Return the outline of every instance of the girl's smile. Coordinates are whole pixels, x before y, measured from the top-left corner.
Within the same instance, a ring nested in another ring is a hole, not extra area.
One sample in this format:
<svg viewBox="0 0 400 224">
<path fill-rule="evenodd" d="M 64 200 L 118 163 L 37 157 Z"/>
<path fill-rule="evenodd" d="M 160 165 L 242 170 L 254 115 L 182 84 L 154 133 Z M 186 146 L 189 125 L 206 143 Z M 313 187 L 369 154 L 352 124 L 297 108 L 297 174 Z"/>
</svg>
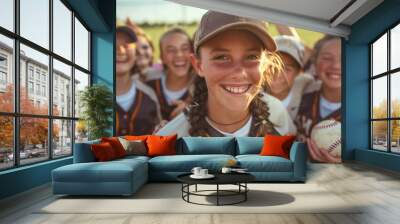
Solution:
<svg viewBox="0 0 400 224">
<path fill-rule="evenodd" d="M 221 84 L 220 86 L 226 91 L 232 94 L 238 95 L 246 93 L 250 88 L 252 84 L 241 84 L 238 83 L 234 84 Z"/>
</svg>

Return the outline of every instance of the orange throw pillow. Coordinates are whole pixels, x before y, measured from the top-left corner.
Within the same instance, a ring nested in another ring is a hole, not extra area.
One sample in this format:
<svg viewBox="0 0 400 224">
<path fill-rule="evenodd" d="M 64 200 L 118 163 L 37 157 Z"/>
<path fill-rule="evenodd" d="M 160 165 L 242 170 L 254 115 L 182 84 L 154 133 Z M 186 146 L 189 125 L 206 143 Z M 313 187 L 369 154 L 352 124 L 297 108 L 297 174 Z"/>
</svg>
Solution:
<svg viewBox="0 0 400 224">
<path fill-rule="evenodd" d="M 107 142 L 103 142 L 103 143 L 96 144 L 92 144 L 91 147 L 91 149 L 96 159 L 96 160 L 101 162 L 104 161 L 109 161 L 117 158 L 117 157 L 113 148 L 111 144 Z"/>
<path fill-rule="evenodd" d="M 101 140 L 101 142 L 106 142 L 110 143 L 110 144 L 114 150 L 115 154 L 116 154 L 117 158 L 125 157 L 126 156 L 126 152 L 119 140 L 118 137 L 103 137 Z"/>
<path fill-rule="evenodd" d="M 177 135 L 167 136 L 161 136 L 152 135 L 148 136 L 146 141 L 148 148 L 148 156 L 155 157 L 153 156 L 170 155 L 175 155 L 176 153 L 176 145 Z"/>
<path fill-rule="evenodd" d="M 290 157 L 290 149 L 292 145 L 295 140 L 296 136 L 291 136 L 293 135 L 287 136 L 266 135 L 264 138 L 264 142 L 263 147 L 260 153 L 260 155 L 265 156 L 278 156 L 283 157 L 289 159 Z"/>
</svg>

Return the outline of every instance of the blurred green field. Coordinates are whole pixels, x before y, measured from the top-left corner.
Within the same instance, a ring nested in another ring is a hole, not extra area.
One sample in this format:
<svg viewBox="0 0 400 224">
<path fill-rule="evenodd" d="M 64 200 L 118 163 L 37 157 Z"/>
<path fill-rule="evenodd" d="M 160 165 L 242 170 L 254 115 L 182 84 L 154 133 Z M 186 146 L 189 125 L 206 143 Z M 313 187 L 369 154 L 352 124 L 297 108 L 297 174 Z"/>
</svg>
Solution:
<svg viewBox="0 0 400 224">
<path fill-rule="evenodd" d="M 155 59 L 158 60 L 159 58 L 159 39 L 162 34 L 163 33 L 167 30 L 173 26 L 163 26 L 165 27 L 157 26 L 149 26 L 147 27 L 143 27 L 143 30 L 150 36 L 153 41 L 155 48 Z M 307 46 L 311 48 L 313 47 L 316 41 L 323 37 L 322 33 L 310 31 L 302 29 L 296 29 L 300 37 Z M 193 36 L 193 34 L 197 28 L 197 25 L 183 25 L 179 26 L 188 32 L 190 36 Z M 279 35 L 278 34 L 278 33 L 275 25 L 271 24 L 268 27 L 268 32 L 273 36 Z"/>
</svg>

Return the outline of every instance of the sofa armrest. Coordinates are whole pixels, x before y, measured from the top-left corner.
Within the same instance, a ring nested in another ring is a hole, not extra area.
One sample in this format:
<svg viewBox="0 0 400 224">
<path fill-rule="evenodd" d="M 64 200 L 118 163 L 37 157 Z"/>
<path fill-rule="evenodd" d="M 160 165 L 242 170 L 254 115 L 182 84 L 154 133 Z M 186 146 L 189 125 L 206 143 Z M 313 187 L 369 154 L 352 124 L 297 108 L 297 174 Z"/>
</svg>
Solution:
<svg viewBox="0 0 400 224">
<path fill-rule="evenodd" d="M 91 150 L 91 145 L 94 144 L 101 142 L 99 141 L 89 141 L 91 142 L 77 143 L 74 144 L 73 163 L 78 163 L 95 162 L 96 160 Z"/>
<path fill-rule="evenodd" d="M 294 168 L 293 175 L 294 181 L 305 181 L 306 179 L 307 165 L 307 154 L 308 152 L 305 144 L 301 142 L 295 141 L 292 145 L 290 152 L 290 159 L 293 163 Z"/>
</svg>

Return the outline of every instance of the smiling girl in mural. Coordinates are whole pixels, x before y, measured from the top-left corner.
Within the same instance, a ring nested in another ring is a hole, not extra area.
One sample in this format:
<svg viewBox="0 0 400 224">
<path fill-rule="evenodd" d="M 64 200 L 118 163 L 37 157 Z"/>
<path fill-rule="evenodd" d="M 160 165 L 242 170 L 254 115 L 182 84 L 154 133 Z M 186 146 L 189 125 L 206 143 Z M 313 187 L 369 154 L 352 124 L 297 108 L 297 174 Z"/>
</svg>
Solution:
<svg viewBox="0 0 400 224">
<path fill-rule="evenodd" d="M 136 61 L 133 70 L 134 75 L 137 75 L 142 82 L 146 82 L 153 79 L 160 78 L 162 74 L 160 72 L 161 69 L 158 63 L 154 63 L 154 55 L 155 47 L 151 38 L 144 30 L 131 19 L 127 18 L 125 22 L 127 26 L 133 30 L 137 37 L 136 48 Z"/>
<path fill-rule="evenodd" d="M 163 65 L 163 74 L 159 78 L 147 81 L 147 84 L 154 89 L 160 102 L 161 112 L 163 120 L 170 120 L 182 112 L 191 99 L 189 92 L 189 87 L 192 83 L 193 75 L 190 58 L 192 51 L 192 44 L 189 36 L 183 29 L 177 28 L 172 28 L 163 34 L 160 39 L 160 55 Z"/>
<path fill-rule="evenodd" d="M 295 119 L 301 102 L 302 96 L 304 92 L 310 92 L 316 88 L 311 88 L 319 85 L 313 85 L 315 81 L 313 76 L 303 72 L 304 47 L 300 40 L 292 36 L 282 35 L 274 38 L 277 45 L 277 53 L 280 57 L 282 59 L 284 68 L 279 75 L 273 78 L 266 87 L 266 91 L 280 100 L 287 109 L 292 119 Z"/>
<path fill-rule="evenodd" d="M 320 162 L 331 162 L 336 163 L 341 162 L 340 156 L 334 156 L 329 154 L 327 150 L 317 147 L 316 143 L 310 137 L 313 127 L 323 120 L 334 120 L 340 123 L 341 119 L 341 42 L 338 37 L 330 36 L 326 36 L 316 43 L 314 55 L 312 59 L 314 63 L 317 77 L 322 83 L 320 90 L 319 90 L 303 95 L 297 117 L 295 121 L 298 129 L 298 138 L 307 143 L 311 159 Z"/>
<path fill-rule="evenodd" d="M 181 114 L 157 132 L 162 135 L 176 133 L 180 136 L 261 136 L 268 134 L 274 134 L 278 135 L 295 134 L 296 130 L 285 108 L 278 99 L 262 92 L 263 83 L 271 78 L 281 66 L 281 62 L 275 52 L 276 46 L 273 40 L 266 31 L 263 22 L 217 12 L 209 11 L 202 18 L 198 29 L 195 34 L 194 45 L 194 54 L 192 58 L 192 64 L 197 73 L 194 83 L 193 103 L 189 105 L 188 110 Z M 265 66 L 260 67 L 260 60 L 265 60 L 269 63 L 261 63 Z"/>
<path fill-rule="evenodd" d="M 137 76 L 133 76 L 133 72 L 136 59 L 137 36 L 129 26 L 119 26 L 116 31 L 116 99 L 117 103 L 116 110 L 116 135 L 136 135 L 151 134 L 156 126 L 160 121 L 160 113 L 158 101 L 154 91 L 139 80 Z"/>
</svg>

